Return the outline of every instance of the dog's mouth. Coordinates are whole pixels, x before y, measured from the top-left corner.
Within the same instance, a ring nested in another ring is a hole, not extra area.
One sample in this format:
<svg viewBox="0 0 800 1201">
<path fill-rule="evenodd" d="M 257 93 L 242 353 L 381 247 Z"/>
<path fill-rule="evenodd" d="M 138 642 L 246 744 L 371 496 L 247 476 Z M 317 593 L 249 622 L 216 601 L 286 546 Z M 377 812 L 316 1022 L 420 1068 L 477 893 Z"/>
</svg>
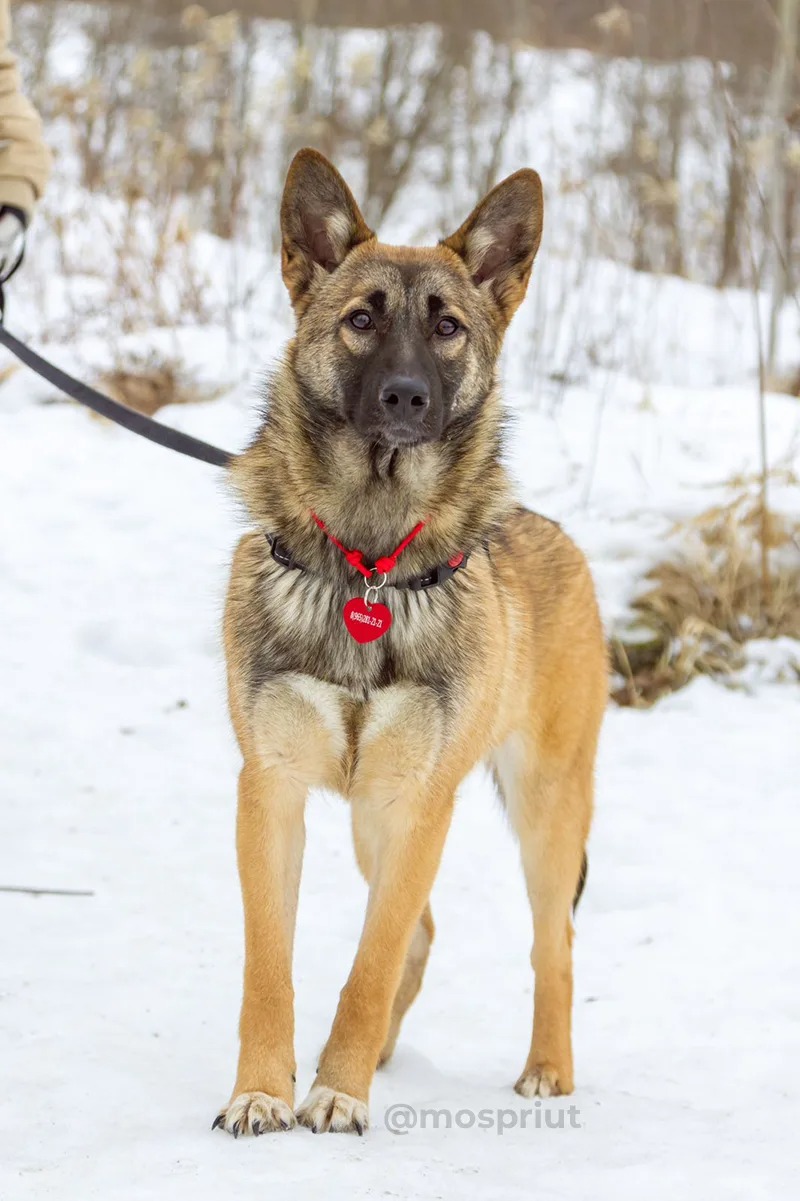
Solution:
<svg viewBox="0 0 800 1201">
<path fill-rule="evenodd" d="M 393 422 L 391 425 L 375 424 L 364 426 L 356 420 L 351 423 L 352 427 L 369 443 L 387 450 L 403 450 L 441 441 L 442 430 L 418 425 L 407 425 Z"/>
<path fill-rule="evenodd" d="M 418 428 L 395 428 L 377 431 L 376 439 L 382 446 L 392 449 L 398 449 L 409 448 L 437 440 L 433 434 Z"/>
</svg>

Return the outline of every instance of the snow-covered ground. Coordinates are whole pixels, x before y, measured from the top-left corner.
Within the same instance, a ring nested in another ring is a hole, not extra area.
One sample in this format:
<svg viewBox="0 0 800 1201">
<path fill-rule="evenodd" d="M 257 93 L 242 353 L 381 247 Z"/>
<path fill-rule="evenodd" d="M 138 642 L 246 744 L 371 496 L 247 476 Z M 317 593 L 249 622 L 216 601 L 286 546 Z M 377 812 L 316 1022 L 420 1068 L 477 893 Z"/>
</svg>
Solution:
<svg viewBox="0 0 800 1201">
<path fill-rule="evenodd" d="M 21 370 L 0 388 L 0 730 L 0 885 L 89 890 L 90 896 L 33 896 L 0 891 L 0 1197 L 5 1201 L 201 1201 L 254 1196 L 559 1198 L 788 1198 L 796 1186 L 800 988 L 797 861 L 798 689 L 761 682 L 750 695 L 701 680 L 648 712 L 610 709 L 602 743 L 589 882 L 577 922 L 575 1027 L 577 1090 L 573 1098 L 543 1103 L 542 1112 L 578 1108 L 563 1129 L 547 1129 L 510 1089 L 526 1055 L 532 999 L 528 910 L 514 846 L 487 775 L 476 773 L 465 785 L 432 903 L 439 930 L 422 994 L 407 1020 L 395 1059 L 373 1085 L 370 1133 L 363 1139 L 293 1133 L 236 1142 L 209 1128 L 234 1079 L 242 946 L 233 838 L 237 754 L 227 723 L 219 629 L 227 562 L 239 520 L 220 473 L 156 449 L 67 405 L 44 405 L 49 389 Z M 755 411 L 749 389 L 682 390 L 618 380 L 604 389 L 568 388 L 553 414 L 521 406 L 510 455 L 528 502 L 564 522 L 591 555 L 607 620 L 614 617 L 675 519 L 713 503 L 729 475 L 755 466 Z M 356 945 L 366 895 L 350 850 L 346 805 L 332 796 L 314 796 L 310 808 L 296 957 L 298 1098 L 308 1085 Z M 214 403 L 166 411 L 161 417 L 233 449 L 242 445 L 253 420 L 253 395 L 243 388 Z M 387 1108 L 397 1104 L 462 1113 L 507 1111 L 491 1126 L 390 1132 Z M 769 401 L 770 440 L 775 460 L 796 454 L 800 411 L 793 400 Z"/>
</svg>

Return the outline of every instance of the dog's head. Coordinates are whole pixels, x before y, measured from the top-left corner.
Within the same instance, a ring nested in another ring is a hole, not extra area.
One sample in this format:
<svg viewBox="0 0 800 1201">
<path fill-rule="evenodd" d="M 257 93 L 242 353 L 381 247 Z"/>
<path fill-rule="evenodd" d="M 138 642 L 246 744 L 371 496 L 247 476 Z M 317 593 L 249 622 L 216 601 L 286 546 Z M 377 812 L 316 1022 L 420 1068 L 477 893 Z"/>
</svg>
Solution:
<svg viewBox="0 0 800 1201">
<path fill-rule="evenodd" d="M 312 149 L 298 152 L 288 172 L 281 208 L 283 276 L 297 317 L 294 369 L 308 403 L 349 425 L 370 442 L 394 448 L 439 440 L 453 421 L 477 408 L 492 389 L 495 366 L 506 328 L 524 295 L 542 232 L 543 200 L 539 176 L 532 170 L 520 170 L 493 188 L 456 232 L 433 249 L 397 248 L 380 243 L 367 225 L 346 183 L 328 160 Z"/>
</svg>

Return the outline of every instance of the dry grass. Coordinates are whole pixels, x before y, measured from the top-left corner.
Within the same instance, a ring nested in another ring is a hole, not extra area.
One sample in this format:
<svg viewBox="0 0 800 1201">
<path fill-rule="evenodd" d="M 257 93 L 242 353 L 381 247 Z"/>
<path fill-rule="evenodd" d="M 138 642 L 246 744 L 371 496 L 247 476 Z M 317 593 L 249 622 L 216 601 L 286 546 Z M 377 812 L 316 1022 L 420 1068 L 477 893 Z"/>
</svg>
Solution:
<svg viewBox="0 0 800 1201">
<path fill-rule="evenodd" d="M 15 361 L 11 361 L 0 368 L 0 385 L 1 385 L 14 376 L 21 369 L 21 364 Z"/>
<path fill-rule="evenodd" d="M 101 375 L 98 382 L 99 387 L 114 399 L 147 416 L 153 416 L 160 409 L 168 405 L 203 402 L 214 399 L 220 392 L 202 387 L 193 379 L 182 364 L 172 360 L 163 361 L 150 356 L 131 360 Z"/>
<path fill-rule="evenodd" d="M 667 693 L 680 689 L 701 673 L 723 679 L 744 666 L 746 641 L 757 638 L 800 637 L 800 522 L 769 512 L 767 526 L 769 576 L 766 590 L 762 581 L 760 542 L 761 512 L 750 488 L 739 493 L 728 505 L 715 506 L 673 531 L 678 543 L 674 552 L 650 570 L 646 578 L 648 586 L 632 605 L 636 617 L 630 627 L 611 639 L 612 663 L 619 679 L 612 698 L 623 705 L 648 706 Z"/>
</svg>

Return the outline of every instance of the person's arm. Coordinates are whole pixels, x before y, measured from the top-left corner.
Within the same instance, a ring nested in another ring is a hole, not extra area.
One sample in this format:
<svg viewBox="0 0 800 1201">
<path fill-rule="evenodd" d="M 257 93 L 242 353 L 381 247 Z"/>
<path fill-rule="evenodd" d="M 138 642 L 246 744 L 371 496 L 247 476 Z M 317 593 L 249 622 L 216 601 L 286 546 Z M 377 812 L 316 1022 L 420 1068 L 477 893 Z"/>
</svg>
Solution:
<svg viewBox="0 0 800 1201">
<path fill-rule="evenodd" d="M 49 177 L 51 157 L 43 138 L 40 118 L 33 106 L 21 92 L 18 66 L 9 48 L 10 26 L 9 0 L 0 0 L 0 205 L 15 208 L 23 214 L 26 222 L 30 218 L 36 201 L 43 191 Z"/>
<path fill-rule="evenodd" d="M 10 23 L 9 0 L 0 0 L 0 282 L 10 277 L 21 262 L 25 241 L 25 232 L 35 204 L 45 187 L 50 171 L 51 157 L 43 138 L 40 118 L 32 105 L 22 93 L 16 61 L 9 49 Z"/>
</svg>

